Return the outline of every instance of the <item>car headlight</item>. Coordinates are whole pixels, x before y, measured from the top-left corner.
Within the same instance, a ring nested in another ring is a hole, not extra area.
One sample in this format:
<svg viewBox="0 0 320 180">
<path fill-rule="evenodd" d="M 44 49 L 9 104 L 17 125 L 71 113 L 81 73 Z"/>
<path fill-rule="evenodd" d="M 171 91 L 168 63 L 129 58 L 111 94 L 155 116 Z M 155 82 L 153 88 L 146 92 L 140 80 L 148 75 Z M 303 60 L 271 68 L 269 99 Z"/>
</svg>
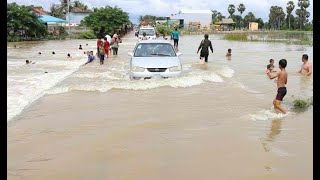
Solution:
<svg viewBox="0 0 320 180">
<path fill-rule="evenodd" d="M 172 66 L 174 67 L 170 67 L 169 70 L 170 71 L 172 72 L 177 71 L 181 71 L 181 66 Z"/>
<path fill-rule="evenodd" d="M 145 70 L 145 68 L 136 66 L 133 66 L 131 69 L 131 71 L 136 72 L 144 72 Z"/>
</svg>

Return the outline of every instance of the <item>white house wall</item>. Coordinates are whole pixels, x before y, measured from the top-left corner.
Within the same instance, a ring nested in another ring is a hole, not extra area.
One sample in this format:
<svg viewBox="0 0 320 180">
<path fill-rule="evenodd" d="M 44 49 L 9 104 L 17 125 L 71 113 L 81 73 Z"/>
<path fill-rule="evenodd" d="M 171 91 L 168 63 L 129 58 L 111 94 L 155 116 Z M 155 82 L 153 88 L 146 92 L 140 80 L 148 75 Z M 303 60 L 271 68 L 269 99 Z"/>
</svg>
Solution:
<svg viewBox="0 0 320 180">
<path fill-rule="evenodd" d="M 80 24 L 81 20 L 83 20 L 85 17 L 89 15 L 89 13 L 76 13 L 70 12 L 70 24 Z M 69 19 L 69 15 L 67 12 L 66 16 L 66 20 L 68 23 Z"/>
</svg>

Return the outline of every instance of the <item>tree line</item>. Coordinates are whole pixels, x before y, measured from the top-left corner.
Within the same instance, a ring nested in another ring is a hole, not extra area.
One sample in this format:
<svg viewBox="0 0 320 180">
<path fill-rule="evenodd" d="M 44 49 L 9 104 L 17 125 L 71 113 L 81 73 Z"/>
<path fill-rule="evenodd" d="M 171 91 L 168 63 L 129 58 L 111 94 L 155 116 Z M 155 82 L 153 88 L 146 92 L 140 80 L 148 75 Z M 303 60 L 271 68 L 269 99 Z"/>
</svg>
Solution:
<svg viewBox="0 0 320 180">
<path fill-rule="evenodd" d="M 256 18 L 252 12 L 248 12 L 248 14 L 243 17 L 242 16 L 246 9 L 245 5 L 242 3 L 238 5 L 237 10 L 234 4 L 229 4 L 228 9 L 227 8 L 229 14 L 228 18 L 232 18 L 235 23 L 234 26 L 237 28 L 244 28 L 248 27 L 249 22 L 256 22 L 259 24 L 259 28 L 269 29 L 286 30 L 313 30 L 313 19 L 310 23 L 308 19 L 311 13 L 306 10 L 310 5 L 310 0 L 298 0 L 297 8 L 293 1 L 288 1 L 286 8 L 286 14 L 282 7 L 276 6 L 271 6 L 269 10 L 269 19 L 266 23 L 260 18 Z M 214 24 L 220 21 L 226 17 L 216 10 L 212 10 L 212 23 Z M 236 9 L 239 13 L 239 15 L 235 15 Z M 296 7 L 295 12 L 296 16 L 293 15 L 293 12 Z"/>
<path fill-rule="evenodd" d="M 23 39 L 43 39 L 48 37 L 48 27 L 46 23 L 41 21 L 38 14 L 33 11 L 33 8 L 37 8 L 43 10 L 43 7 L 30 5 L 32 6 L 19 5 L 15 3 L 7 3 L 7 41 L 17 41 Z M 82 20 L 81 25 L 85 26 L 89 28 L 93 31 L 93 36 L 101 36 L 104 34 L 112 34 L 122 26 L 130 23 L 128 13 L 123 11 L 121 8 L 108 6 L 99 8 L 93 8 L 93 10 L 89 10 L 87 6 L 79 1 L 75 1 L 70 8 L 78 7 L 92 12 Z M 61 0 L 61 4 L 53 4 L 50 9 L 50 12 L 45 12 L 52 16 L 60 18 L 65 19 L 65 14 L 67 6 L 67 0 Z M 62 26 L 59 26 L 58 29 L 66 29 Z"/>
</svg>

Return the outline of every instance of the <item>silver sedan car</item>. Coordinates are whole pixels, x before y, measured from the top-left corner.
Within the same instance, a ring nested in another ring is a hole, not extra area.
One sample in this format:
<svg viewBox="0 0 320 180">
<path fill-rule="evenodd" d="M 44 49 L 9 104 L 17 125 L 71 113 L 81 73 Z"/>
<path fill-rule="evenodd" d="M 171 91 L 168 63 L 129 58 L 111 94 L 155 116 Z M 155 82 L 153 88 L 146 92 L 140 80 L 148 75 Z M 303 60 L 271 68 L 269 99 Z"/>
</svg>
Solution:
<svg viewBox="0 0 320 180">
<path fill-rule="evenodd" d="M 129 71 L 130 78 L 138 79 L 143 78 L 166 78 L 170 77 L 179 76 L 182 70 L 182 66 L 179 59 L 179 56 L 182 55 L 180 52 L 176 53 L 173 47 L 169 41 L 163 40 L 145 40 L 137 43 L 133 52 L 129 52 L 128 55 L 131 56 L 130 65 L 130 73 Z"/>
</svg>

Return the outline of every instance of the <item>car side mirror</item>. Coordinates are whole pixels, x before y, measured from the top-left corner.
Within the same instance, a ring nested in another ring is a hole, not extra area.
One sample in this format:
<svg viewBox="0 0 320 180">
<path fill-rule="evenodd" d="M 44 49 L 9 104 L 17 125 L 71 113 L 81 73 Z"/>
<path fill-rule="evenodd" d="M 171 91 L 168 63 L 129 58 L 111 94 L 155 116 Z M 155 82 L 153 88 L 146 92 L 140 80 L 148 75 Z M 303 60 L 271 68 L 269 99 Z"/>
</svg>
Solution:
<svg viewBox="0 0 320 180">
<path fill-rule="evenodd" d="M 176 56 L 181 56 L 183 54 L 180 52 L 175 53 L 178 55 Z"/>
<path fill-rule="evenodd" d="M 133 56 L 133 52 L 128 52 L 129 57 L 130 56 Z"/>
</svg>

